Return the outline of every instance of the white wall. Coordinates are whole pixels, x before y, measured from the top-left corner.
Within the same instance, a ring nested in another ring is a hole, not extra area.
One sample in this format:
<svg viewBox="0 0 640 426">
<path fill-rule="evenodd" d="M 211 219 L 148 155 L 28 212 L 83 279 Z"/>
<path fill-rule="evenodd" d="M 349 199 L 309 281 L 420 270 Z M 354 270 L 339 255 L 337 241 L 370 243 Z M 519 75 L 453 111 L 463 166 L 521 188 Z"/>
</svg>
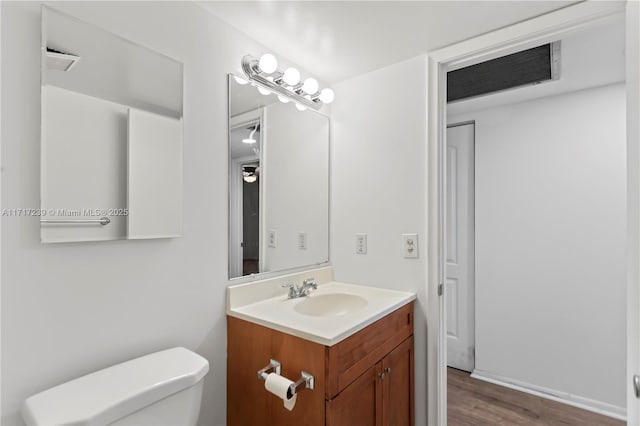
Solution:
<svg viewBox="0 0 640 426">
<path fill-rule="evenodd" d="M 332 106 L 331 261 L 334 268 L 335 280 L 416 292 L 418 297 L 415 307 L 415 393 L 416 425 L 426 424 L 426 261 L 426 243 L 424 239 L 425 225 L 424 197 L 425 173 L 424 167 L 426 132 L 426 87 L 427 69 L 426 58 L 419 57 L 337 84 L 334 88 L 337 98 Z M 420 259 L 403 259 L 401 249 L 401 233 L 419 233 Z M 355 233 L 368 233 L 368 254 L 355 254 Z"/>
<path fill-rule="evenodd" d="M 592 406 L 624 415 L 625 398 L 626 196 L 625 87 L 617 84 L 447 118 L 450 124 L 472 119 L 476 121 L 476 369 L 481 374 L 549 391 Z"/>
<path fill-rule="evenodd" d="M 226 335 L 224 288 L 227 282 L 227 72 L 239 72 L 240 58 L 247 53 L 257 55 L 268 50 L 189 2 L 71 2 L 52 5 L 184 63 L 184 225 L 182 238 L 148 241 L 119 241 L 41 245 L 38 217 L 2 217 L 2 425 L 22 424 L 18 411 L 21 401 L 29 395 L 91 371 L 156 350 L 180 344 L 203 354 L 210 362 L 211 370 L 205 381 L 204 399 L 200 424 L 225 425 Z M 2 208 L 39 207 L 40 173 L 40 5 L 36 2 L 2 2 Z"/>
<path fill-rule="evenodd" d="M 329 206 L 327 194 L 329 190 L 329 121 L 327 117 L 311 111 L 299 112 L 292 103 L 278 103 L 267 105 L 264 109 L 264 123 L 261 172 L 261 182 L 264 192 L 261 200 L 264 217 L 264 222 L 260 237 L 264 255 L 264 272 L 275 271 L 316 264 L 328 261 L 329 255 Z M 298 243 L 299 232 L 307 235 L 307 249 L 299 249 Z M 277 231 L 277 247 L 269 247 L 269 230 Z"/>
</svg>

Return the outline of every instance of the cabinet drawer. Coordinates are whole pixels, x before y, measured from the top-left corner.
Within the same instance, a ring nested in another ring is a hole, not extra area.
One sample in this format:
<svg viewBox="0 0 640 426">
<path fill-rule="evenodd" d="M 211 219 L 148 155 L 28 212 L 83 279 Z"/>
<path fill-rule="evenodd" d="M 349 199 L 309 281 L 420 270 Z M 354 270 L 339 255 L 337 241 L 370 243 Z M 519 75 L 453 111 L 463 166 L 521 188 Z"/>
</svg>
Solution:
<svg viewBox="0 0 640 426">
<path fill-rule="evenodd" d="M 325 396 L 328 400 L 333 398 L 343 389 L 361 375 L 369 368 L 376 363 L 413 333 L 413 302 L 399 308 L 393 312 L 339 343 L 330 347 L 326 347 L 325 390 Z"/>
</svg>

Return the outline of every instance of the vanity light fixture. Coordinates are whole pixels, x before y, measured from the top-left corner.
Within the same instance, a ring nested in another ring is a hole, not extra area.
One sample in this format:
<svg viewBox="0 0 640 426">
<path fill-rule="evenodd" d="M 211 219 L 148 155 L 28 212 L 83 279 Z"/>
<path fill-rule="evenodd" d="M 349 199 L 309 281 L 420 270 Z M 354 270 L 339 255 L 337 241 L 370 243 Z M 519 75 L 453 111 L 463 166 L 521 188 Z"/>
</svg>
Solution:
<svg viewBox="0 0 640 426">
<path fill-rule="evenodd" d="M 329 88 L 324 88 L 321 92 L 319 96 L 320 101 L 327 104 L 328 104 L 334 101 L 335 95 L 333 90 Z"/>
<path fill-rule="evenodd" d="M 319 85 L 316 79 L 312 78 L 307 78 L 304 82 L 302 86 L 302 91 L 310 95 L 313 95 L 317 93 L 319 86 Z"/>
<path fill-rule="evenodd" d="M 282 78 L 284 82 L 285 83 L 290 86 L 294 86 L 298 84 L 300 81 L 301 76 L 299 72 L 296 68 L 292 68 L 290 67 L 285 70 L 283 74 Z"/>
<path fill-rule="evenodd" d="M 268 74 L 274 73 L 277 69 L 278 63 L 276 57 L 271 54 L 267 53 L 262 55 L 259 60 L 258 65 L 261 70 Z"/>
<path fill-rule="evenodd" d="M 290 99 L 294 100 L 298 109 L 303 110 L 309 107 L 316 110 L 320 109 L 323 103 L 326 104 L 332 103 L 335 97 L 333 90 L 326 88 L 319 92 L 319 85 L 316 79 L 311 77 L 307 78 L 300 84 L 300 74 L 297 69 L 289 67 L 284 72 L 278 71 L 278 63 L 276 57 L 268 53 L 263 55 L 258 59 L 246 54 L 242 59 L 242 69 L 250 81 L 258 87 L 261 93 L 272 92 L 278 95 L 279 100 L 285 103 Z"/>
</svg>

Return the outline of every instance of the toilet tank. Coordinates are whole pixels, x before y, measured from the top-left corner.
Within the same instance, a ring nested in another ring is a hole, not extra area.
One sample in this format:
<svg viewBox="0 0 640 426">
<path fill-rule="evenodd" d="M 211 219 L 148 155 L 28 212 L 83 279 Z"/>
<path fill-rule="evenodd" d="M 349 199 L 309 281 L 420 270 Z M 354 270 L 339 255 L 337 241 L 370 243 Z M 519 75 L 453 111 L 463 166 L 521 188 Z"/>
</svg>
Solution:
<svg viewBox="0 0 640 426">
<path fill-rule="evenodd" d="M 70 381 L 32 396 L 24 401 L 22 409 L 22 416 L 28 426 L 37 425 L 93 426 L 102 425 L 129 425 L 182 426 L 195 425 L 199 414 L 202 391 L 202 380 L 209 370 L 208 361 L 199 355 L 184 348 L 178 347 L 154 353 L 113 366 Z"/>
</svg>

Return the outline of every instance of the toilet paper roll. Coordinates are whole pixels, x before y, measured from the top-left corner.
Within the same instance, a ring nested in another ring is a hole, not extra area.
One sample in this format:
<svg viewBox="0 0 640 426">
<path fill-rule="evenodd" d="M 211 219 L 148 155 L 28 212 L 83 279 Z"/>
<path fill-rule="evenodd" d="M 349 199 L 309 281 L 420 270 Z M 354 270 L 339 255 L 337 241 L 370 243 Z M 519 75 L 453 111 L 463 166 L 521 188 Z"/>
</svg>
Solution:
<svg viewBox="0 0 640 426">
<path fill-rule="evenodd" d="M 284 401 L 284 406 L 287 410 L 292 411 L 295 405 L 297 397 L 297 394 L 293 394 L 290 387 L 294 382 L 280 375 L 273 373 L 269 373 L 265 381 L 265 389 L 280 398 Z"/>
</svg>

